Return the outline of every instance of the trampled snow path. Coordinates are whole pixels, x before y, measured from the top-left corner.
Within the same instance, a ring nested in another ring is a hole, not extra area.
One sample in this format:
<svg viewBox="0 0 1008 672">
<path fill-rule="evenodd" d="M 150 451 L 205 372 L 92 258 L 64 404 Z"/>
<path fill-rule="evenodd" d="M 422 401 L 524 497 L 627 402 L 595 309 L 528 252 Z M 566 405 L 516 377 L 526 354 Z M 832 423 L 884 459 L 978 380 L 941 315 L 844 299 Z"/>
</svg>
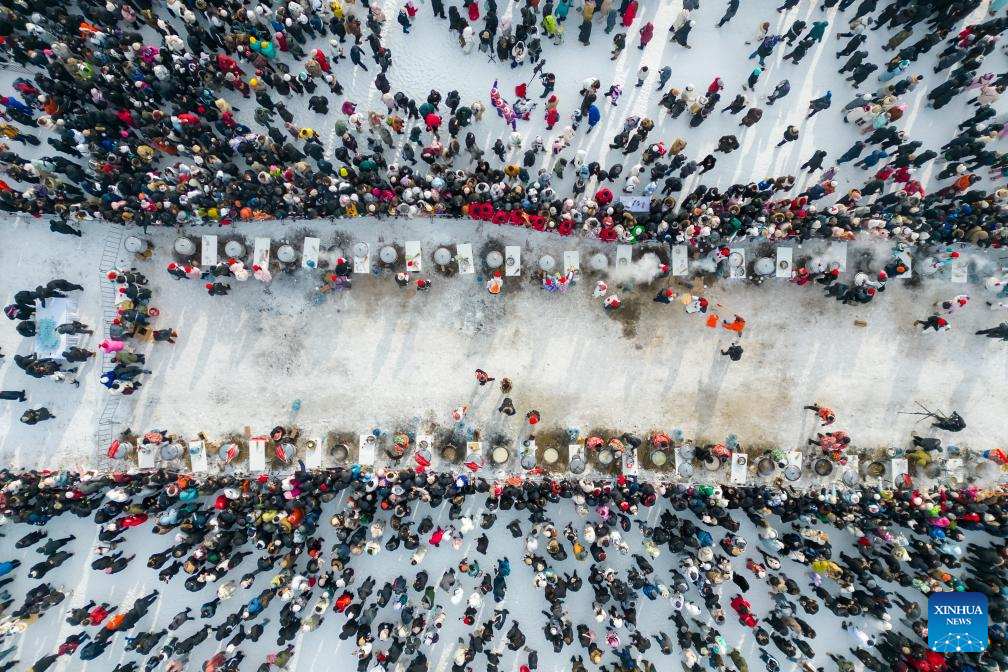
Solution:
<svg viewBox="0 0 1008 672">
<path fill-rule="evenodd" d="M 688 438 L 721 442 L 733 433 L 744 446 L 800 446 L 819 426 L 802 406 L 819 400 L 838 412 L 836 428 L 849 431 L 858 447 L 907 446 L 910 431 L 933 432 L 915 416 L 897 414 L 919 401 L 929 407 L 962 412 L 969 427 L 958 435 L 940 433 L 946 442 L 981 449 L 998 446 L 1005 433 L 999 410 L 1008 353 L 1002 342 L 972 335 L 974 330 L 996 325 L 1004 314 L 987 310 L 983 286 L 952 284 L 945 276 L 908 287 L 895 279 L 871 305 L 854 307 L 823 298 L 817 286 L 797 287 L 783 280 L 720 282 L 708 292 L 723 318 L 739 312 L 747 321 L 742 362 L 733 363 L 718 353 L 732 341 L 727 330 L 706 328 L 699 316 L 686 315 L 681 304 L 665 305 L 651 302 L 661 283 L 617 291 L 625 305 L 609 314 L 591 294 L 596 277 L 588 273 L 567 294 L 549 294 L 531 280 L 529 270 L 543 252 L 561 260 L 564 249 L 580 249 L 583 270 L 592 251 L 608 248 L 601 243 L 446 220 L 379 222 L 363 220 L 310 225 L 241 224 L 240 235 L 296 239 L 308 229 L 321 237 L 324 250 L 336 240 L 347 250 L 352 241 L 387 242 L 422 241 L 426 271 L 433 268 L 430 256 L 437 245 L 471 241 L 476 255 L 488 245 L 522 244 L 525 273 L 519 282 L 509 278 L 500 297 L 488 294 L 479 275 L 443 277 L 433 272 L 430 292 L 397 288 L 390 275 L 355 275 L 353 291 L 330 293 L 319 306 L 312 301 L 319 271 L 277 274 L 272 285 L 234 283 L 229 297 L 208 297 L 201 282 L 176 281 L 165 272 L 175 232 L 151 230 L 156 252 L 150 261 L 132 262 L 151 280 L 159 328 L 173 327 L 181 334 L 177 344 L 139 344 L 154 372 L 135 396 L 121 401 L 115 426 L 142 432 L 158 426 L 191 438 L 202 430 L 212 439 L 249 427 L 257 435 L 278 424 L 298 424 L 307 435 L 321 438 L 327 432 L 414 431 L 431 425 L 452 426 L 452 409 L 468 403 L 464 429 L 519 440 L 527 435 L 524 413 L 534 408 L 542 413 L 541 433 L 566 429 L 649 432 L 681 429 Z M 98 420 L 109 396 L 98 382 L 99 364 L 90 361 L 81 369 L 81 389 L 30 379 L 9 363 L 3 372 L 3 389 L 28 388 L 31 406 L 47 405 L 58 418 L 30 428 L 16 422 L 25 405 L 5 401 L 0 421 L 10 428 L 0 441 L 4 462 L 21 467 L 107 466 Z M 104 234 L 90 233 L 80 240 L 52 236 L 38 221 L 15 226 L 0 254 L 0 267 L 19 269 L 0 278 L 0 295 L 62 276 L 86 286 L 80 312 L 84 321 L 97 325 L 102 314 L 94 264 L 105 243 Z M 934 302 L 965 292 L 973 294 L 972 304 L 952 319 L 952 332 L 922 334 L 910 324 L 931 314 Z M 520 413 L 509 419 L 495 411 L 502 398 L 494 384 L 480 389 L 472 374 L 477 367 L 514 381 L 513 399 Z M 0 343 L 8 356 L 31 347 L 8 323 L 0 331 Z M 966 251 L 982 279 L 993 270 L 996 256 Z M 889 253 L 887 245 L 867 245 L 877 270 Z M 853 245 L 848 252 L 850 271 L 857 266 L 861 250 Z M 227 233 L 228 229 L 191 229 L 190 234 Z"/>
</svg>

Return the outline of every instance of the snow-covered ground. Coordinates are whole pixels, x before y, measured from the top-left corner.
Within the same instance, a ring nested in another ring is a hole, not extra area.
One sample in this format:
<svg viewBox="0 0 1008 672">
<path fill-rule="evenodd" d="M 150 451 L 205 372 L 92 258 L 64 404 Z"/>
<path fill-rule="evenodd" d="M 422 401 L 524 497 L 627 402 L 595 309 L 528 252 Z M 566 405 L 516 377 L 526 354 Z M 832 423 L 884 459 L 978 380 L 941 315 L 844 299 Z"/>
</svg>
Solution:
<svg viewBox="0 0 1008 672">
<path fill-rule="evenodd" d="M 278 273 L 271 284 L 232 282 L 231 295 L 210 298 L 200 281 L 177 281 L 166 273 L 176 232 L 151 229 L 152 259 L 138 262 L 120 247 L 119 265 L 134 265 L 149 277 L 159 315 L 153 326 L 178 330 L 176 345 L 137 343 L 153 371 L 138 393 L 108 408 L 109 397 L 97 380 L 101 365 L 92 360 L 79 371 L 80 386 L 30 379 L 10 363 L 3 372 L 3 389 L 28 389 L 30 403 L 3 402 L 0 420 L 6 427 L 0 446 L 5 463 L 25 467 L 102 466 L 107 442 L 99 441 L 100 431 L 163 428 L 191 439 L 200 431 L 213 440 L 249 429 L 259 435 L 278 424 L 300 426 L 307 436 L 323 438 L 327 432 L 416 431 L 453 427 L 452 409 L 467 404 L 462 431 L 524 439 L 529 431 L 523 415 L 534 408 L 542 414 L 540 433 L 573 428 L 585 434 L 680 430 L 698 442 L 723 442 L 733 433 L 744 446 L 800 447 L 819 425 L 802 406 L 819 401 L 837 411 L 836 429 L 848 431 L 860 449 L 908 445 L 910 432 L 933 433 L 914 415 L 915 403 L 965 416 L 967 429 L 945 441 L 978 449 L 997 447 L 1005 431 L 998 409 L 1008 358 L 1003 342 L 972 335 L 975 330 L 996 325 L 1003 316 L 984 305 L 991 296 L 980 284 L 951 284 L 946 273 L 918 283 L 892 279 L 876 300 L 866 306 L 846 306 L 823 296 L 818 285 L 798 287 L 778 278 L 756 285 L 744 280 L 720 281 L 704 292 L 724 319 L 741 314 L 749 323 L 740 341 L 746 352 L 737 364 L 719 353 L 732 342 L 730 331 L 706 328 L 702 316 L 686 314 L 681 303 L 665 305 L 651 301 L 660 287 L 689 291 L 671 278 L 629 287 L 620 279 L 588 269 L 590 254 L 604 249 L 613 265 L 615 249 L 600 243 L 459 221 L 356 221 L 332 224 L 242 224 L 239 230 L 193 229 L 186 233 L 236 233 L 249 239 L 268 235 L 276 242 L 314 231 L 327 249 L 336 241 L 346 250 L 356 241 L 368 241 L 374 255 L 380 242 L 422 241 L 425 275 L 434 281 L 428 293 L 396 286 L 391 273 L 354 276 L 353 290 L 331 292 L 318 305 L 312 300 L 322 271 Z M 85 285 L 80 319 L 96 327 L 102 324 L 101 291 L 108 286 L 98 268 L 108 232 L 117 237 L 121 230 L 94 224 L 83 238 L 54 237 L 35 221 L 14 224 L 0 253 L 0 267 L 19 270 L 0 276 L 0 295 L 60 277 Z M 502 295 L 488 294 L 482 273 L 444 277 L 431 269 L 435 247 L 471 241 L 475 253 L 510 244 L 522 246 L 523 277 L 507 278 Z M 566 249 L 579 249 L 584 276 L 565 294 L 546 293 L 531 276 L 540 255 L 549 253 L 559 260 Z M 963 293 L 973 294 L 971 305 L 951 318 L 952 332 L 922 334 L 911 322 L 931 315 L 934 302 Z M 480 389 L 473 374 L 476 367 L 513 381 L 517 415 L 509 418 L 497 412 L 502 396 L 494 383 Z M 852 245 L 848 252 L 848 276 L 859 267 L 862 251 L 872 255 L 868 268 L 880 269 L 890 251 L 885 244 Z M 617 312 L 604 311 L 591 292 L 603 277 L 625 303 Z M 998 257 L 966 250 L 974 281 L 991 274 Z M 16 420 L 26 406 L 48 406 L 57 418 L 30 428 Z M 0 344 L 7 356 L 32 348 L 9 324 L 0 330 Z M 634 271 L 647 277 L 654 260 L 636 249 Z M 819 256 L 822 247 L 811 243 L 794 256 Z M 99 425 L 99 417 L 108 409 L 114 425 Z"/>
</svg>

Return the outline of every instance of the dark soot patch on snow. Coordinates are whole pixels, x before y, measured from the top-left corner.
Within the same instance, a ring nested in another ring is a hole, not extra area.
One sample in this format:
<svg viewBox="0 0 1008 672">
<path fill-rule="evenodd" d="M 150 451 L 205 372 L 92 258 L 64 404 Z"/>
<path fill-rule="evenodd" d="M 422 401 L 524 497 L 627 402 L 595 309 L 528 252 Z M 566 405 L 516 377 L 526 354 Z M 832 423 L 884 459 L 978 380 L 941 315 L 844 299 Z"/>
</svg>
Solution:
<svg viewBox="0 0 1008 672">
<path fill-rule="evenodd" d="M 565 457 L 570 438 L 566 429 L 559 427 L 554 427 L 544 431 L 540 430 L 535 433 L 536 447 L 536 463 L 548 472 L 563 473 L 568 470 L 568 461 Z M 559 454 L 559 459 L 553 464 L 548 464 L 544 458 L 544 453 L 547 448 L 554 448 Z"/>
<path fill-rule="evenodd" d="M 641 314 L 641 300 L 637 295 L 624 301 L 618 309 L 605 311 L 610 318 L 622 324 L 622 334 L 624 338 L 631 339 L 637 336 L 638 326 Z"/>
<path fill-rule="evenodd" d="M 352 238 L 348 233 L 342 230 L 335 230 L 332 234 L 332 245 L 339 247 L 343 250 L 346 255 L 351 254 L 350 249 Z"/>
</svg>

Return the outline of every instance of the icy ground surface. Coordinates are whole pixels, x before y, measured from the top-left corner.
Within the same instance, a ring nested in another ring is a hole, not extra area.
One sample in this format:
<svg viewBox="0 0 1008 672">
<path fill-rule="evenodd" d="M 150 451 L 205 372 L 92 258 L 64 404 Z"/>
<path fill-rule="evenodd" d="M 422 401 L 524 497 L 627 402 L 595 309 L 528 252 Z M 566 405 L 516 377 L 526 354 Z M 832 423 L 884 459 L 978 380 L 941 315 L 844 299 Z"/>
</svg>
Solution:
<svg viewBox="0 0 1008 672">
<path fill-rule="evenodd" d="M 468 404 L 464 429 L 526 438 L 525 412 L 540 410 L 539 432 L 570 428 L 641 432 L 682 430 L 687 438 L 721 442 L 734 433 L 743 446 L 799 447 L 820 425 L 802 406 L 819 401 L 837 411 L 836 429 L 848 431 L 858 447 L 907 446 L 912 429 L 928 435 L 928 423 L 897 412 L 917 410 L 914 404 L 963 413 L 968 428 L 944 442 L 981 449 L 1002 445 L 1005 429 L 1001 405 L 1008 354 L 1003 342 L 972 335 L 975 330 L 996 325 L 1005 315 L 987 309 L 989 294 L 980 284 L 952 284 L 945 275 L 909 286 L 896 279 L 868 306 L 846 306 L 823 296 L 819 285 L 800 287 L 773 278 L 758 286 L 744 280 L 720 281 L 705 293 L 724 319 L 738 313 L 747 320 L 740 363 L 718 354 L 732 342 L 730 331 L 706 328 L 702 315 L 686 315 L 682 305 L 653 303 L 654 294 L 674 278 L 627 288 L 623 279 L 588 271 L 589 255 L 603 248 L 613 264 L 615 248 L 598 242 L 443 220 L 393 223 L 356 220 L 312 225 L 242 224 L 239 232 L 250 240 L 263 234 L 277 241 L 311 231 L 322 237 L 322 248 L 366 240 L 375 255 L 379 242 L 422 241 L 424 270 L 433 271 L 431 255 L 438 245 L 472 241 L 475 256 L 490 245 L 522 245 L 523 277 L 507 278 L 502 295 L 490 296 L 479 273 L 447 278 L 429 271 L 434 286 L 426 293 L 396 286 L 392 275 L 353 275 L 354 289 L 329 293 L 320 305 L 312 302 L 320 271 L 276 275 L 272 284 L 234 282 L 230 296 L 209 297 L 201 281 L 176 281 L 166 273 L 176 232 L 152 229 L 153 259 L 137 262 L 119 248 L 120 264 L 133 265 L 148 275 L 160 315 L 152 325 L 179 331 L 177 344 L 135 342 L 154 372 L 133 397 L 118 397 L 113 427 L 141 432 L 157 427 L 191 438 L 202 430 L 213 440 L 249 426 L 255 436 L 279 424 L 297 424 L 308 436 L 323 437 L 327 431 L 366 433 L 377 427 L 390 433 L 453 425 L 452 409 Z M 80 386 L 29 378 L 9 360 L 33 347 L 5 320 L 0 339 L 7 360 L 0 375 L 2 389 L 28 389 L 29 405 L 7 402 L 0 406 L 0 456 L 5 464 L 28 467 L 102 466 L 106 446 L 97 442 L 98 422 L 110 396 L 98 382 L 100 362 L 88 361 L 79 371 Z M 0 254 L 0 285 L 4 298 L 59 276 L 85 285 L 79 319 L 101 329 L 101 287 L 108 284 L 96 269 L 110 228 L 93 222 L 83 239 L 52 235 L 35 221 L 13 225 Z M 531 277 L 531 269 L 543 252 L 561 260 L 565 249 L 579 249 L 585 275 L 565 294 L 548 294 Z M 911 323 L 932 314 L 935 301 L 971 293 L 972 304 L 951 318 L 951 332 L 922 334 Z M 472 373 L 477 367 L 513 381 L 517 414 L 510 418 L 496 411 L 502 397 L 495 383 L 480 389 Z M 876 271 L 889 258 L 888 244 L 849 248 L 847 282 L 866 251 Z M 625 302 L 619 312 L 604 311 L 591 291 L 602 276 Z M 48 406 L 57 418 L 29 428 L 16 421 L 26 407 Z M 991 274 L 998 256 L 963 251 L 973 266 L 971 281 Z M 217 228 L 190 230 L 197 242 L 199 233 L 229 233 Z M 101 339 L 98 334 L 83 343 L 93 350 Z M 643 277 L 647 259 L 634 265 Z"/>
<path fill-rule="evenodd" d="M 167 586 L 158 582 L 158 571 L 145 567 L 147 557 L 172 545 L 172 536 L 150 536 L 150 522 L 129 531 L 119 550 L 138 555 L 126 570 L 113 576 L 89 568 L 92 546 L 99 543 L 95 524 L 63 515 L 45 526 L 51 539 L 74 533 L 78 537 L 68 548 L 78 555 L 45 577 L 50 584 L 73 591 L 67 599 L 34 624 L 15 642 L 22 669 L 56 648 L 67 636 L 85 630 L 64 623 L 67 612 L 93 599 L 128 609 L 135 599 L 160 589 L 160 598 L 130 634 L 166 628 L 174 615 L 189 605 L 197 618 L 200 605 L 215 598 L 217 584 L 189 594 L 181 584 L 187 576 L 181 571 Z M 479 555 L 475 548 L 482 497 L 469 498 L 465 510 L 477 524 L 456 552 L 448 541 L 430 549 L 420 566 L 411 566 L 409 550 L 381 551 L 376 557 L 358 556 L 351 560 L 358 581 L 349 588 L 354 594 L 365 577 L 374 576 L 377 590 L 400 574 L 411 584 L 417 572 L 424 569 L 435 587 L 443 572 L 466 557 L 479 563 L 482 570 L 492 571 L 499 557 L 507 557 L 512 565 L 505 600 L 496 606 L 489 593 L 475 621 L 484 624 L 498 605 L 511 612 L 503 630 L 495 633 L 491 648 L 503 650 L 500 670 L 515 672 L 526 660 L 524 654 L 507 651 L 504 636 L 516 617 L 522 625 L 528 646 L 539 652 L 539 671 L 556 672 L 570 669 L 569 657 L 580 652 L 591 670 L 586 651 L 576 642 L 556 655 L 542 633 L 542 610 L 549 610 L 549 604 L 533 585 L 533 570 L 522 562 L 522 539 L 514 539 L 504 527 L 517 518 L 527 535 L 531 527 L 524 512 L 500 512 L 491 531 L 488 555 Z M 320 629 L 295 638 L 296 652 L 288 670 L 350 670 L 355 668 L 354 641 L 337 638 L 346 618 L 330 609 Z M 482 579 L 459 576 L 465 592 L 463 604 L 451 605 L 449 595 L 437 588 L 436 601 L 447 613 L 439 643 L 425 650 L 432 672 L 449 671 L 457 638 L 469 636 L 461 619 L 466 601 Z M 584 623 L 593 629 L 607 665 L 616 660 L 604 642 L 606 625 L 593 621 L 591 586 L 586 582 L 591 562 L 577 562 L 565 540 L 568 560 L 550 563 L 559 572 L 577 572 L 586 584 L 564 600 L 574 625 Z M 845 654 L 857 644 L 822 603 L 817 615 L 804 614 L 793 597 L 798 614 L 818 633 L 810 642 L 817 655 L 812 665 L 836 670 L 827 653 Z M 755 527 L 736 509 L 741 526 L 737 534 L 751 540 L 744 554 L 732 560 L 732 568 L 750 583 L 746 598 L 759 619 L 773 608 L 767 585 L 744 566 L 749 557 L 762 564 Z M 740 589 L 730 581 L 719 587 L 727 622 L 718 629 L 731 647 L 741 649 L 753 671 L 762 669 L 752 632 L 738 622 L 728 603 Z M 17 597 L 38 583 L 26 578 L 28 568 L 43 558 L 32 549 L 14 550 L 14 541 L 35 528 L 25 525 L 7 525 L 5 559 L 22 559 L 14 582 L 4 588 Z M 142 666 L 146 659 L 124 650 L 123 634 L 117 634 L 105 655 L 86 663 L 77 656 L 61 658 L 53 670 L 108 672 L 117 662 L 135 660 Z M 268 654 L 280 650 L 275 638 L 282 602 L 277 598 L 259 618 L 272 619 L 258 643 L 244 642 L 240 648 L 248 654 L 240 669 L 254 669 Z M 666 600 L 649 601 L 640 595 L 637 606 L 639 630 L 648 636 L 664 630 L 675 640 L 671 604 Z M 240 588 L 230 600 L 222 602 L 210 623 L 215 626 L 265 588 L 278 571 L 261 573 L 248 591 Z M 559 530 L 571 521 L 579 532 L 587 521 L 577 516 L 568 499 L 547 511 Z M 678 672 L 681 649 L 674 643 L 672 656 L 666 658 L 654 644 L 645 656 L 661 672 Z M 657 580 L 669 583 L 682 558 L 665 550 L 652 562 Z M 781 573 L 799 583 L 805 595 L 814 597 L 807 567 L 784 558 Z M 211 635 L 193 652 L 185 671 L 202 669 L 202 663 L 224 646 Z M 850 533 L 828 528 L 835 558 L 842 551 L 857 556 Z M 624 579 L 635 561 L 611 548 L 604 566 L 614 567 Z M 342 507 L 343 496 L 324 506 L 319 530 L 324 539 L 333 535 L 327 519 Z M 919 601 L 926 613 L 926 596 L 879 580 L 884 589 Z M 637 517 L 655 526 L 667 501 L 660 498 L 658 506 L 643 510 Z M 633 553 L 641 553 L 641 532 L 636 524 L 623 536 Z M 373 631 L 384 621 L 399 623 L 399 612 L 390 604 L 379 611 Z M 219 583 L 253 570 L 259 553 L 255 552 Z M 692 586 L 686 597 L 701 608 L 700 622 L 713 625 L 700 596 Z M 870 636 L 878 634 L 882 622 L 859 616 L 857 625 Z M 204 624 L 198 618 L 172 633 L 182 640 Z M 436 524 L 448 528 L 448 504 L 430 514 Z M 797 669 L 770 643 L 768 648 L 786 670 Z M 420 614 L 420 596 L 411 586 L 407 594 Z M 327 566 L 332 539 L 323 544 L 322 566 Z M 985 543 L 990 537 L 967 532 L 967 541 Z M 414 507 L 416 523 L 428 512 L 427 506 Z M 836 584 L 825 578 L 822 585 L 832 594 L 838 593 Z M 689 510 L 675 513 L 705 527 Z M 723 528 L 709 528 L 716 543 L 724 534 Z M 893 627 L 906 631 L 893 607 Z M 306 617 L 319 593 L 317 589 L 303 612 Z M 626 644 L 631 631 L 625 628 L 617 631 Z M 538 554 L 545 556 L 545 541 L 540 534 Z M 473 667 L 480 670 L 486 659 L 478 655 Z M 774 515 L 770 522 L 782 531 L 787 530 Z M 386 649 L 389 643 L 376 640 L 375 651 Z M 588 520 L 599 520 L 593 511 Z"/>
</svg>

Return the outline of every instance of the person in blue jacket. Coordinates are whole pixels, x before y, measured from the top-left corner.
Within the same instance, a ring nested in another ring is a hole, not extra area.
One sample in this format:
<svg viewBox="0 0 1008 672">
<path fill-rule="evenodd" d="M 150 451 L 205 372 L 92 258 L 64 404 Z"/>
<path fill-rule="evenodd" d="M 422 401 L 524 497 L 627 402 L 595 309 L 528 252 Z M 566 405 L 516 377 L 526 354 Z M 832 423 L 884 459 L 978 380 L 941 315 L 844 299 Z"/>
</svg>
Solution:
<svg viewBox="0 0 1008 672">
<path fill-rule="evenodd" d="M 0 577 L 4 576 L 12 571 L 17 568 L 21 564 L 20 560 L 11 560 L 0 563 Z"/>
</svg>

